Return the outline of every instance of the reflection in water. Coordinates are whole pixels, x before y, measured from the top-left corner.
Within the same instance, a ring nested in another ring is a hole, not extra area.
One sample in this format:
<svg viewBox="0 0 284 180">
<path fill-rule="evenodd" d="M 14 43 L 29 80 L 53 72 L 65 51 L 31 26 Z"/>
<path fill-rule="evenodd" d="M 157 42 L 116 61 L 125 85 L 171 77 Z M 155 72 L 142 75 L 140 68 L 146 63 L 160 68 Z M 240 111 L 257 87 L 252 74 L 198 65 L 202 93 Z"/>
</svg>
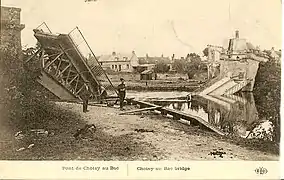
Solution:
<svg viewBox="0 0 284 180">
<path fill-rule="evenodd" d="M 194 97 L 192 101 L 187 103 L 180 103 L 182 102 L 174 103 L 170 103 L 160 102 L 156 104 L 158 104 L 170 108 L 197 116 L 208 122 L 218 128 L 222 130 L 225 134 L 237 135 L 246 138 L 262 138 L 266 135 L 265 139 L 270 139 L 268 134 L 271 134 L 271 124 L 264 122 L 259 119 L 257 110 L 255 104 L 254 97 L 252 93 L 243 93 L 239 95 L 241 96 L 232 95 L 229 97 L 225 97 L 235 101 L 235 102 L 231 104 L 229 109 L 209 100 L 199 97 Z"/>
<path fill-rule="evenodd" d="M 229 108 L 217 103 L 203 98 L 194 96 L 191 102 L 185 103 L 180 102 L 176 103 L 162 102 L 154 102 L 159 105 L 164 106 L 200 117 L 204 120 L 219 128 L 226 133 L 240 136 L 246 138 L 259 138 L 276 141 L 278 139 L 274 137 L 280 137 L 280 132 L 275 130 L 277 125 L 273 124 L 266 120 L 260 119 L 255 103 L 254 97 L 252 93 L 240 93 L 237 95 L 229 95 L 225 97 L 230 100 L 229 102 L 235 101 L 230 104 Z M 178 99 L 186 99 L 187 92 L 147 92 L 127 91 L 127 97 L 133 97 L 138 100 L 145 100 Z M 262 114 L 262 118 L 270 119 L 269 118 Z M 272 115 L 270 112 L 270 116 Z"/>
</svg>

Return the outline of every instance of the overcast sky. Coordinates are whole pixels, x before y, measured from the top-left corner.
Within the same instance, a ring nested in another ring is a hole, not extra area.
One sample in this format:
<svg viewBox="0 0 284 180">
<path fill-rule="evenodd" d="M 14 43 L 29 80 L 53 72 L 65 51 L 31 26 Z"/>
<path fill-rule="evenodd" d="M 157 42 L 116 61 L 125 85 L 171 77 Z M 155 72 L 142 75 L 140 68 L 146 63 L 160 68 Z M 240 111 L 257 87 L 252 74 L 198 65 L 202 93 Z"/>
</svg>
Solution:
<svg viewBox="0 0 284 180">
<path fill-rule="evenodd" d="M 205 48 L 207 44 L 223 45 L 226 39 L 233 36 L 236 29 L 240 30 L 240 37 L 246 38 L 255 45 L 268 49 L 272 47 L 281 48 L 281 0 L 99 0 L 96 2 L 87 3 L 83 0 L 2 0 L 2 5 L 9 6 L 18 7 L 22 9 L 22 23 L 26 26 L 22 33 L 22 45 L 34 45 L 36 41 L 32 30 L 43 22 L 46 22 L 52 31 L 56 33 L 67 33 L 75 27 L 78 26 L 82 31 L 93 50 L 98 55 L 109 53 L 113 51 L 127 53 L 134 50 L 138 56 L 143 56 L 147 53 L 151 56 L 160 56 L 162 53 L 165 56 L 170 56 L 174 53 L 179 56 L 186 56 L 187 53 L 194 52 L 200 53 Z"/>
</svg>

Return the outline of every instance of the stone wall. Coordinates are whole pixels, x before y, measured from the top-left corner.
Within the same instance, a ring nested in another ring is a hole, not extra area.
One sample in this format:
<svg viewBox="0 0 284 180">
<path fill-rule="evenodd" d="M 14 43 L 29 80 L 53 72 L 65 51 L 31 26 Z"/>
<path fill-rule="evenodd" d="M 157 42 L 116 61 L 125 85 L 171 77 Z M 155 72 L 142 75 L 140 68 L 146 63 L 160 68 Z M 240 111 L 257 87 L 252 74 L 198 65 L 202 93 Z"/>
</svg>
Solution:
<svg viewBox="0 0 284 180">
<path fill-rule="evenodd" d="M 229 60 L 225 61 L 221 61 L 220 71 L 220 75 L 225 76 L 229 76 L 233 77 L 242 74 L 244 78 L 251 81 L 252 82 L 242 90 L 247 91 L 252 91 L 254 86 L 255 78 L 258 70 L 259 64 L 259 62 L 254 60 L 247 59 L 246 61 L 231 61 Z"/>
<path fill-rule="evenodd" d="M 5 58 L 5 60 L 14 61 L 12 62 L 17 61 L 14 63 L 20 66 L 21 66 L 22 62 L 20 61 L 22 53 L 21 48 L 22 50 L 21 43 L 21 31 L 24 27 L 24 25 L 20 23 L 20 15 L 21 9 L 17 8 L 7 7 L 2 7 L 1 5 L 1 40 L 0 49 L 2 53 L 0 54 L 6 53 L 10 56 L 8 57 L 0 57 L 2 58 L 0 59 Z"/>
<path fill-rule="evenodd" d="M 8 94 L 15 89 L 15 83 L 16 79 L 15 77 L 20 71 L 23 67 L 22 61 L 21 32 L 25 25 L 20 24 L 20 15 L 21 9 L 18 8 L 6 7 L 1 6 L 1 18 L 0 53 L 0 85 L 1 83 L 0 90 L 0 119 L 4 119 L 7 114 L 7 108 L 9 108 L 9 98 L 7 101 Z"/>
</svg>

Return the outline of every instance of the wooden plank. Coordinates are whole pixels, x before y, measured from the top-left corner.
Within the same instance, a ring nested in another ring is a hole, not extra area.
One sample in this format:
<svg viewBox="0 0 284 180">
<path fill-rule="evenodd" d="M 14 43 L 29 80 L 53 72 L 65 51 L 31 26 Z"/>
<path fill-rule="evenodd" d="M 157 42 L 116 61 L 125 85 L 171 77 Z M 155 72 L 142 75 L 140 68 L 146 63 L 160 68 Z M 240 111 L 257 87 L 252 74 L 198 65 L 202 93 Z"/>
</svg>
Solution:
<svg viewBox="0 0 284 180">
<path fill-rule="evenodd" d="M 55 76 L 57 76 L 57 75 L 60 71 L 60 67 L 62 63 L 62 59 L 60 57 L 59 63 L 56 70 Z"/>
<path fill-rule="evenodd" d="M 43 49 L 41 53 L 40 59 L 42 60 L 42 67 L 43 69 L 45 65 L 44 56 L 45 50 Z"/>
<path fill-rule="evenodd" d="M 155 110 L 163 107 L 159 106 L 156 106 L 154 107 L 150 107 L 146 108 L 138 109 L 127 111 L 126 111 L 118 114 L 121 115 L 137 112 L 146 111 L 151 110 Z"/>
<path fill-rule="evenodd" d="M 58 72 L 60 73 L 56 76 L 59 77 L 60 75 L 64 75 L 63 74 L 71 65 L 71 63 L 70 63 L 61 71 Z"/>
<path fill-rule="evenodd" d="M 64 54 L 62 51 L 59 55 L 58 53 L 58 57 L 57 55 L 50 63 L 49 62 L 45 68 L 44 66 L 44 69 L 48 69 L 48 67 L 54 63 L 60 56 Z"/>
<path fill-rule="evenodd" d="M 134 100 L 137 104 L 148 106 L 153 107 L 160 107 L 160 106 L 153 104 L 149 102 L 142 101 L 138 101 Z"/>
<path fill-rule="evenodd" d="M 70 82 L 67 83 L 70 84 L 75 80 L 75 79 L 79 77 L 78 73 Z"/>
<path fill-rule="evenodd" d="M 190 102 L 190 100 L 169 100 L 165 99 L 163 100 L 152 100 L 149 102 L 170 102 L 174 103 L 181 102 Z"/>
</svg>

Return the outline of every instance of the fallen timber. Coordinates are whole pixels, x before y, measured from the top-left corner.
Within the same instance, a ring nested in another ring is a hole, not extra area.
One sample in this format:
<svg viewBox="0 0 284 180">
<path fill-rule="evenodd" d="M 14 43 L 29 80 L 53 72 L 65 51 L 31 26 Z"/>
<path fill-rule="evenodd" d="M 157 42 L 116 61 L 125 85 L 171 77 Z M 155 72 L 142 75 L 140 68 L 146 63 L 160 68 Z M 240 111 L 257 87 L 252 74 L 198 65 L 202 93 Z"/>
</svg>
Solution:
<svg viewBox="0 0 284 180">
<path fill-rule="evenodd" d="M 126 99 L 126 101 L 130 104 L 139 105 L 140 107 L 145 109 L 146 108 L 153 107 L 153 109 L 148 109 L 151 110 L 155 110 L 160 111 L 162 115 L 168 115 L 166 114 L 172 115 L 174 120 L 180 120 L 181 118 L 190 121 L 190 124 L 196 125 L 200 125 L 220 135 L 224 135 L 224 133 L 220 130 L 209 123 L 203 119 L 197 116 L 196 116 L 186 113 L 172 109 L 164 107 L 161 107 L 151 103 L 143 101 L 139 101 L 134 99 Z"/>
<path fill-rule="evenodd" d="M 132 113 L 145 111 L 152 110 L 157 110 L 163 107 L 159 106 L 156 107 L 157 106 L 155 106 L 154 107 L 150 107 L 146 108 L 138 109 L 127 111 L 126 111 L 118 114 L 121 115 Z"/>
<path fill-rule="evenodd" d="M 190 102 L 190 100 L 181 100 L 177 99 L 175 100 L 165 99 L 163 100 L 151 100 L 149 101 L 153 103 L 158 102 L 162 102 L 177 103 L 181 103 Z"/>
</svg>

